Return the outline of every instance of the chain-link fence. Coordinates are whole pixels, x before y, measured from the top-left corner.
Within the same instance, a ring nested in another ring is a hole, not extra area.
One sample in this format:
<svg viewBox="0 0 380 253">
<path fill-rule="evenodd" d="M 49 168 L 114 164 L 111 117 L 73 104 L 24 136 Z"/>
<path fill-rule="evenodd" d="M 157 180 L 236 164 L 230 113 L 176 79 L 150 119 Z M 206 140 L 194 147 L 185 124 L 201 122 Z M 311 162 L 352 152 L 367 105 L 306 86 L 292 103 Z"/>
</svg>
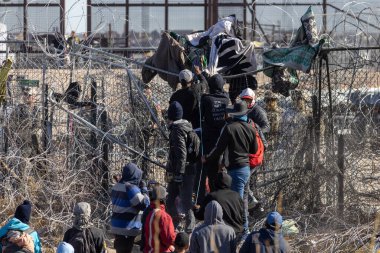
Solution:
<svg viewBox="0 0 380 253">
<path fill-rule="evenodd" d="M 144 171 L 144 177 L 164 183 L 164 167 L 168 154 L 167 129 L 165 119 L 168 103 L 172 90 L 167 83 L 157 77 L 147 86 L 140 81 L 141 65 L 136 59 L 124 58 L 101 50 L 82 47 L 64 55 L 49 47 L 42 41 L 37 43 L 25 42 L 31 47 L 38 49 L 39 53 L 28 53 L 17 44 L 8 46 L 14 60 L 7 83 L 7 101 L 1 107 L 0 164 L 0 177 L 2 181 L 0 188 L 1 219 L 12 215 L 15 206 L 25 198 L 31 199 L 34 204 L 33 223 L 40 233 L 46 246 L 54 246 L 70 223 L 70 211 L 76 201 L 88 201 L 92 205 L 96 225 L 106 230 L 110 211 L 108 189 L 125 164 L 131 161 L 136 162 Z M 332 225 L 340 231 L 346 229 L 340 238 L 321 239 L 316 243 L 322 252 L 326 250 L 347 252 L 360 247 L 369 240 L 374 213 L 378 209 L 379 132 L 379 51 L 377 39 L 372 30 L 362 34 L 363 29 L 359 24 L 352 37 L 341 35 L 336 28 L 329 36 L 331 49 L 324 49 L 316 59 L 309 74 L 298 73 L 300 81 L 298 89 L 303 93 L 292 93 L 290 97 L 277 96 L 277 105 L 269 104 L 263 98 L 266 90 L 273 81 L 261 73 L 257 75 L 259 86 L 257 93 L 258 103 L 267 110 L 272 126 L 271 132 L 267 136 L 270 145 L 266 151 L 264 165 L 256 169 L 253 182 L 253 190 L 265 211 L 276 208 L 287 217 L 297 219 L 301 230 L 299 238 L 292 243 L 297 253 L 311 251 L 310 240 L 313 233 L 318 234 L 322 223 Z M 153 8 L 149 13 L 160 23 L 164 17 L 155 14 L 161 6 L 150 7 L 130 6 L 129 12 L 137 16 L 146 8 Z M 173 6 L 168 10 L 183 13 L 183 6 Z M 122 16 L 126 14 L 110 8 L 110 15 Z M 169 25 L 178 21 L 178 17 L 174 15 L 167 21 Z M 251 217 L 252 225 L 257 226 L 257 217 L 255 212 Z M 141 38 L 136 35 L 136 46 L 143 46 Z M 261 51 L 257 50 L 257 61 L 261 63 Z M 138 19 L 130 22 L 134 26 L 140 26 Z M 98 32 L 107 34 L 107 25 Z M 139 57 L 147 57 L 141 49 Z M 154 39 L 153 30 L 148 38 Z M 99 27 L 94 21 L 92 26 Z"/>
</svg>

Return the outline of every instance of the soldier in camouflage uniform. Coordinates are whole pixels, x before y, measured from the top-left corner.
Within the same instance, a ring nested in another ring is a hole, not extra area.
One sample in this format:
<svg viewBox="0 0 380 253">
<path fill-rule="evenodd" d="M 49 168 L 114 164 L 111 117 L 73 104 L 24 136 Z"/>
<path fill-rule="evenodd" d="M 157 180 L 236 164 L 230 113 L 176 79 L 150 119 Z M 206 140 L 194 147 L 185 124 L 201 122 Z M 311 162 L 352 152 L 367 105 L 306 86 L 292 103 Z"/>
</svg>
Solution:
<svg viewBox="0 0 380 253">
<path fill-rule="evenodd" d="M 87 126 L 83 125 L 80 123 L 74 121 L 73 124 L 74 128 L 73 129 L 74 135 L 73 142 L 75 150 L 75 163 L 77 168 L 81 168 L 84 163 L 100 158 L 102 154 L 102 146 L 105 142 L 105 144 L 109 145 L 110 152 L 112 148 L 112 143 L 105 138 L 100 134 L 92 130 Z M 112 122 L 108 114 L 103 105 L 100 104 L 96 106 L 89 105 L 81 107 L 77 115 L 81 117 L 85 120 L 94 125 L 104 132 L 110 133 L 112 126 Z M 96 115 L 93 114 L 96 110 Z"/>
<path fill-rule="evenodd" d="M 10 145 L 10 149 L 17 153 L 21 152 L 20 156 L 27 157 L 32 157 L 41 153 L 40 140 L 40 133 L 42 125 L 41 112 L 41 108 L 37 107 L 35 95 L 30 87 L 23 87 L 21 95 L 22 95 L 22 103 L 18 104 L 13 110 L 11 110 L 7 132 L 8 132 L 8 140 Z"/>
<path fill-rule="evenodd" d="M 299 90 L 295 90 L 291 92 L 291 98 L 293 102 L 293 105 L 285 111 L 283 115 L 280 124 L 281 134 L 281 139 L 280 148 L 284 151 L 285 155 L 283 160 L 287 168 L 300 167 L 304 167 L 305 163 L 305 159 L 307 148 L 310 147 L 310 139 L 311 119 L 311 115 L 307 112 L 306 107 L 306 101 L 301 91 Z"/>
<path fill-rule="evenodd" d="M 279 125 L 281 120 L 281 116 L 283 112 L 283 111 L 278 105 L 278 98 L 273 92 L 269 90 L 265 92 L 264 97 L 265 107 L 264 109 L 266 110 L 268 119 L 270 123 L 270 129 L 269 133 L 266 134 L 266 138 L 268 143 L 268 150 L 266 151 L 271 151 L 275 150 L 278 143 L 279 133 Z"/>
<path fill-rule="evenodd" d="M 159 126 L 157 124 L 149 109 L 144 101 L 142 97 L 134 97 L 134 115 L 138 122 L 142 135 L 142 139 L 138 140 L 138 144 L 141 151 L 143 151 L 146 156 L 150 156 L 148 147 L 151 147 L 154 143 L 154 138 L 157 134 L 157 130 Z M 150 108 L 158 120 L 159 125 L 162 121 L 162 115 L 160 103 L 153 95 L 153 92 L 150 85 L 148 83 L 144 88 L 144 95 L 147 101 Z M 148 169 L 149 167 L 145 160 L 143 160 L 142 169 L 144 173 L 142 178 L 146 178 L 149 173 Z"/>
</svg>

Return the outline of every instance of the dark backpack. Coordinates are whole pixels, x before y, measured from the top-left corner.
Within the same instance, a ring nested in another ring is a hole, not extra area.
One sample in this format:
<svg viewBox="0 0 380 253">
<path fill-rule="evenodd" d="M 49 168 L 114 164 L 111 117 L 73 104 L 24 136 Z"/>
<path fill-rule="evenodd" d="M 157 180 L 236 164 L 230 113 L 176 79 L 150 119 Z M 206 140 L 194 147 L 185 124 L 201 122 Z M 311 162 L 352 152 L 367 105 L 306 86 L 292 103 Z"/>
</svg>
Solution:
<svg viewBox="0 0 380 253">
<path fill-rule="evenodd" d="M 89 228 L 85 228 L 81 231 L 78 231 L 78 233 L 75 233 L 72 237 L 68 239 L 67 243 L 71 244 L 73 247 L 75 251 L 75 253 L 96 253 L 95 243 L 93 235 Z"/>
<path fill-rule="evenodd" d="M 187 149 L 187 162 L 191 163 L 195 163 L 198 161 L 200 153 L 200 143 L 201 145 L 200 139 L 193 129 L 187 133 L 186 147 Z"/>
</svg>

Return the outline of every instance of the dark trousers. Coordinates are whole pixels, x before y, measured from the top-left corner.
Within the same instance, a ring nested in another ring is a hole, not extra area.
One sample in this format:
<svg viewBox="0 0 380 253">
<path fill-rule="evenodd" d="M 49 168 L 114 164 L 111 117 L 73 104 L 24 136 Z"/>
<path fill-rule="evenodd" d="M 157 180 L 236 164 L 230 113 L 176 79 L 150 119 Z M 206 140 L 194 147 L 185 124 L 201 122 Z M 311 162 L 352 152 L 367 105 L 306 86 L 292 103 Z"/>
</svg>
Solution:
<svg viewBox="0 0 380 253">
<path fill-rule="evenodd" d="M 176 228 L 179 224 L 180 218 L 180 213 L 185 215 L 186 224 L 185 228 L 186 232 L 191 231 L 195 225 L 195 220 L 194 215 L 192 209 L 193 205 L 192 198 L 194 183 L 195 176 L 194 172 L 194 168 L 186 168 L 187 174 L 186 172 L 182 184 L 177 183 L 172 181 L 168 183 L 167 192 L 168 190 L 167 205 L 166 204 L 168 213 L 172 216 L 174 225 Z M 177 197 L 179 197 L 179 201 L 177 201 Z M 194 164 L 189 166 L 195 166 Z"/>
<path fill-rule="evenodd" d="M 219 161 L 210 161 L 202 165 L 197 165 L 199 166 L 197 172 L 195 187 L 196 187 L 195 191 L 196 193 L 198 189 L 198 185 L 199 185 L 199 189 L 197 203 L 199 205 L 201 205 L 206 195 L 206 176 L 208 179 L 208 185 L 211 193 L 212 192 L 216 190 L 216 181 L 217 175 L 219 168 Z"/>
<path fill-rule="evenodd" d="M 114 245 L 114 249 L 115 249 L 117 253 L 132 253 L 135 237 L 131 236 L 129 236 L 115 235 Z"/>
</svg>

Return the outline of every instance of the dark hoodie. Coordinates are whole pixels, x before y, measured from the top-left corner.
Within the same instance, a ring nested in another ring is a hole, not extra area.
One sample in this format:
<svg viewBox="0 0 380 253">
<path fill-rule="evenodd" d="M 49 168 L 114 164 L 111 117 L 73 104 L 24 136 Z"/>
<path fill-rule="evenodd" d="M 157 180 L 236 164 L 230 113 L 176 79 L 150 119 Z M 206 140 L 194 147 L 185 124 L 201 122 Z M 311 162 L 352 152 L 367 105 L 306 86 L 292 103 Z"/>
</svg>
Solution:
<svg viewBox="0 0 380 253">
<path fill-rule="evenodd" d="M 192 130 L 192 126 L 187 120 L 182 119 L 175 121 L 169 126 L 170 133 L 169 136 L 169 147 L 170 145 L 169 156 L 167 166 L 167 171 L 175 174 L 183 174 L 185 173 L 187 157 L 187 148 L 186 143 L 188 132 Z"/>
<path fill-rule="evenodd" d="M 243 244 L 239 252 L 242 253 L 283 253 L 290 252 L 289 246 L 283 237 L 281 231 L 277 232 L 271 229 L 267 228 L 263 228 L 258 231 L 252 232 L 247 238 Z"/>
<path fill-rule="evenodd" d="M 192 253 L 217 252 L 222 253 L 230 253 L 235 251 L 235 240 L 236 236 L 234 230 L 229 226 L 224 223 L 223 218 L 223 213 L 222 208 L 219 203 L 215 201 L 211 201 L 206 207 L 205 212 L 205 220 L 203 224 L 195 229 L 192 234 L 191 239 L 189 252 Z"/>
<path fill-rule="evenodd" d="M 223 87 L 225 83 L 221 75 L 217 74 L 210 78 L 208 82 L 210 91 L 210 94 L 204 94 L 201 98 L 201 115 L 203 122 L 202 121 L 203 138 L 205 145 L 205 152 L 208 153 L 214 146 L 216 142 L 225 123 L 224 117 L 225 109 L 229 102 L 228 94 L 224 92 Z"/>
<path fill-rule="evenodd" d="M 142 212 L 145 208 L 149 206 L 149 199 L 147 195 L 141 193 L 140 189 L 138 186 L 142 176 L 142 171 L 138 168 L 136 164 L 130 163 L 123 168 L 122 179 L 112 187 L 111 197 L 113 209 L 111 220 L 111 233 L 119 235 L 132 236 L 137 236 L 141 230 L 142 226 L 141 220 Z"/>
<path fill-rule="evenodd" d="M 245 221 L 245 217 L 243 214 L 243 208 L 244 206 L 243 201 L 238 193 L 230 189 L 232 181 L 231 177 L 227 173 L 221 172 L 217 174 L 216 186 L 217 190 L 208 194 L 205 199 L 199 210 L 195 213 L 195 217 L 200 220 L 203 220 L 205 215 L 205 208 L 210 202 L 214 200 L 218 202 L 221 206 L 223 211 L 223 219 L 225 223 L 231 226 L 234 230 L 237 235 L 243 231 L 243 225 Z"/>
<path fill-rule="evenodd" d="M 138 168 L 136 164 L 132 163 L 129 163 L 123 168 L 121 182 L 128 183 L 138 186 L 142 178 L 142 171 Z"/>
</svg>

